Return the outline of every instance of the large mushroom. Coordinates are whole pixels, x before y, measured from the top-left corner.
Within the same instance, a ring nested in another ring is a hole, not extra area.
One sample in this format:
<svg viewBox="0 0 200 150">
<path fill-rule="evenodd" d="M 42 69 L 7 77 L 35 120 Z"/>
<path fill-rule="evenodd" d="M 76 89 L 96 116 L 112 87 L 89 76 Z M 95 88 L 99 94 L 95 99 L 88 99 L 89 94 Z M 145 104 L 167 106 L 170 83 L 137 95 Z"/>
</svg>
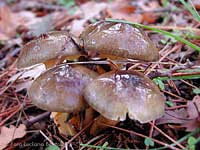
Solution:
<svg viewBox="0 0 200 150">
<path fill-rule="evenodd" d="M 86 103 L 84 102 L 83 95 L 83 90 L 85 86 L 86 85 L 90 83 L 97 75 L 97 73 L 93 72 L 93 71 L 82 66 L 76 66 L 72 67 L 65 64 L 63 64 L 50 69 L 44 73 L 39 76 L 32 84 L 28 91 L 29 98 L 31 99 L 33 104 L 34 104 L 40 108 L 51 112 L 63 112 L 68 114 L 72 113 L 74 114 L 78 114 L 78 113 L 86 108 Z M 66 126 L 68 129 L 68 133 L 69 135 L 73 135 L 73 130 L 68 123 Z M 85 116 L 88 117 L 92 117 L 90 116 Z"/>
<path fill-rule="evenodd" d="M 128 58 L 146 61 L 153 61 L 158 60 L 158 49 L 155 47 L 153 43 L 145 33 L 140 29 L 127 24 L 121 23 L 117 23 L 101 21 L 94 24 L 89 25 L 82 33 L 80 36 L 80 44 L 84 49 L 86 51 L 89 53 L 97 53 L 111 55 Z"/>
<path fill-rule="evenodd" d="M 52 32 L 51 32 L 43 34 L 36 39 L 31 41 L 23 46 L 22 49 L 19 59 L 17 64 L 18 68 L 22 68 L 30 66 L 35 64 L 42 63 L 43 63 L 48 67 L 55 63 L 55 61 L 58 61 L 58 58 L 61 59 L 67 56 L 71 56 L 80 54 L 80 53 L 77 46 L 72 39 L 68 32 L 64 31 L 54 31 Z"/>
<path fill-rule="evenodd" d="M 162 116 L 164 112 L 164 98 L 157 86 L 148 78 L 141 73 L 135 71 L 129 70 L 118 70 L 116 71 L 112 71 L 99 76 L 86 86 L 84 94 L 85 99 L 90 106 L 102 115 L 105 118 L 99 120 L 103 120 L 104 123 L 106 119 L 113 124 L 115 124 L 120 121 L 125 121 L 127 114 L 130 119 L 136 120 L 142 123 L 146 123 L 150 121 L 154 120 Z M 96 124 L 95 128 L 102 126 Z M 92 133 L 95 133 L 95 129 L 93 129 Z M 103 121 L 97 121 L 99 123 Z M 115 121 L 113 122 L 109 120 Z"/>
</svg>

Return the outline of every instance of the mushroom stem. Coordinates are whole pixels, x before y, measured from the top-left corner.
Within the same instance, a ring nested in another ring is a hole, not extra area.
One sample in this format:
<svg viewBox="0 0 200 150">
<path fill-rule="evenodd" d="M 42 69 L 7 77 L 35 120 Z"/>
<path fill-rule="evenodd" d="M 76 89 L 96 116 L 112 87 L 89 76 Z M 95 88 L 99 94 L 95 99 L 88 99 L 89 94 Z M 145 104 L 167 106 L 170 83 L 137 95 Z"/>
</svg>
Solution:
<svg viewBox="0 0 200 150">
<path fill-rule="evenodd" d="M 90 130 L 90 134 L 93 135 L 99 134 L 97 133 L 99 132 L 107 128 L 109 127 L 102 125 L 105 124 L 109 125 L 114 126 L 118 123 L 120 122 L 118 121 L 111 120 L 106 118 L 101 115 L 97 117 L 94 122 Z"/>
<path fill-rule="evenodd" d="M 44 62 L 46 69 L 48 69 L 58 65 L 62 63 L 63 62 L 65 61 L 63 60 L 74 60 L 81 56 L 82 55 L 76 54 L 78 55 L 66 56 L 59 56 L 53 59 L 51 59 L 47 61 Z"/>
<path fill-rule="evenodd" d="M 85 112 L 85 118 L 83 122 L 83 123 L 84 128 L 87 124 L 91 122 L 91 121 L 94 117 L 94 109 L 91 108 L 93 107 L 90 107 L 86 109 Z"/>
<path fill-rule="evenodd" d="M 56 60 L 57 59 L 50 59 L 52 60 L 45 61 L 44 64 L 46 69 L 52 68 L 55 64 Z"/>
</svg>

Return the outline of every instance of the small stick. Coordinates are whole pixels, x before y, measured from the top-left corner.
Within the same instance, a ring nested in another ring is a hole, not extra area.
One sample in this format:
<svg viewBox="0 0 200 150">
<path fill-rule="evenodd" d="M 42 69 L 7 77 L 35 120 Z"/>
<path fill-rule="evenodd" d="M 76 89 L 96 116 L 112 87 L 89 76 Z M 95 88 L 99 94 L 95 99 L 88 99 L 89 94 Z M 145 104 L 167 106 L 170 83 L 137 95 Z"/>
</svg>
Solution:
<svg viewBox="0 0 200 150">
<path fill-rule="evenodd" d="M 182 149 L 184 149 L 186 148 L 179 143 L 166 134 L 160 129 L 156 126 L 150 122 L 148 123 L 151 124 L 153 126 L 154 126 L 155 129 L 167 138 L 178 146 Z"/>
<path fill-rule="evenodd" d="M 180 106 L 169 107 L 165 109 L 168 110 L 172 110 L 182 108 L 187 108 L 189 106 L 185 105 L 178 105 Z"/>
<path fill-rule="evenodd" d="M 161 91 L 170 95 L 177 98 L 182 99 L 183 99 L 184 102 L 187 102 L 188 100 L 184 98 L 170 92 L 163 90 L 161 90 Z"/>
<path fill-rule="evenodd" d="M 151 139 L 153 134 L 154 128 L 155 120 L 153 121 L 152 122 L 152 123 L 149 134 L 149 136 Z M 149 146 L 146 146 L 146 149 L 149 149 Z"/>
<path fill-rule="evenodd" d="M 45 118 L 50 116 L 50 112 L 46 112 L 44 113 L 43 113 L 33 118 L 32 118 L 29 120 L 24 121 L 23 124 L 25 124 L 27 128 L 28 127 L 29 127 L 35 123 Z"/>
<path fill-rule="evenodd" d="M 115 129 L 116 129 L 121 131 L 129 133 L 129 134 L 133 134 L 144 138 L 148 138 L 149 137 L 142 134 L 132 131 L 117 127 L 105 124 L 101 124 Z M 175 147 L 160 141 L 155 139 L 151 138 L 151 140 L 159 144 L 167 147 L 175 150 L 179 150 L 179 149 Z"/>
<path fill-rule="evenodd" d="M 51 145 L 56 145 L 52 142 L 54 141 L 52 141 L 44 134 L 45 133 L 40 130 L 39 132 L 48 140 Z"/>
<path fill-rule="evenodd" d="M 17 109 L 11 114 L 1 122 L 0 123 L 0 127 L 4 125 L 3 124 L 17 113 L 20 111 L 21 107 L 20 107 Z"/>
<path fill-rule="evenodd" d="M 75 139 L 85 130 L 94 122 L 94 120 L 89 123 L 79 132 L 67 142 L 66 143 L 65 145 L 68 145 Z"/>
<path fill-rule="evenodd" d="M 144 74 L 148 75 L 151 71 L 157 67 L 159 63 L 163 61 L 168 55 L 177 50 L 180 48 L 180 44 L 178 45 L 177 45 L 172 49 L 170 50 L 162 56 L 159 60 L 157 64 L 152 65 L 152 67 Z"/>
</svg>

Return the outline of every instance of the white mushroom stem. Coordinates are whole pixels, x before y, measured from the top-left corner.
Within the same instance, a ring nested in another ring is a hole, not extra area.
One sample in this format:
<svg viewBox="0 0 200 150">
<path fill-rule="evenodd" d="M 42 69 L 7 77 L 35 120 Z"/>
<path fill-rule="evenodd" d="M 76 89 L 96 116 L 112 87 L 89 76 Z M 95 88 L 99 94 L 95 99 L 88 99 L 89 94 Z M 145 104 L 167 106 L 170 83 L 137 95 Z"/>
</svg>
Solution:
<svg viewBox="0 0 200 150">
<path fill-rule="evenodd" d="M 103 130 L 107 128 L 109 128 L 103 124 L 105 124 L 109 125 L 114 126 L 118 123 L 119 123 L 119 121 L 111 120 L 106 118 L 101 115 L 97 117 L 94 122 L 90 130 L 90 134 L 92 135 L 96 135 L 98 132 Z"/>
</svg>

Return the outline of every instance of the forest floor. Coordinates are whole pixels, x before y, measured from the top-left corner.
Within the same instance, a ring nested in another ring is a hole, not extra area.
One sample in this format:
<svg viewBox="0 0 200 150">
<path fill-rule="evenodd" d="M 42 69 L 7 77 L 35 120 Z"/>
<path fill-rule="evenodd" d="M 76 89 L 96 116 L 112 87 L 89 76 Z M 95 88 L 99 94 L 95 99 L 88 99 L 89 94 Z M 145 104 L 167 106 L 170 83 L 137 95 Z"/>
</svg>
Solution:
<svg viewBox="0 0 200 150">
<path fill-rule="evenodd" d="M 199 53 L 200 49 L 200 17 L 197 12 L 200 11 L 200 0 L 137 0 L 133 1 L 129 0 L 104 0 L 100 1 L 78 0 L 38 0 L 1 0 L 0 3 L 0 149 L 46 149 L 51 150 L 66 149 L 70 150 L 99 149 L 103 150 L 140 149 L 197 149 L 200 142 L 200 59 Z M 85 27 L 92 23 L 108 18 L 119 19 L 113 21 L 120 21 L 125 20 L 134 23 L 139 23 L 159 50 L 159 61 L 146 63 L 137 61 L 129 64 L 129 66 L 143 73 L 156 83 L 166 98 L 164 116 L 154 121 L 148 123 L 142 124 L 136 121 L 128 119 L 104 130 L 100 132 L 95 136 L 88 134 L 87 130 L 90 126 L 81 129 L 72 137 L 60 133 L 49 112 L 40 109 L 32 104 L 27 94 L 27 90 L 30 86 L 34 78 L 40 75 L 45 69 L 40 66 L 26 69 L 17 69 L 16 64 L 22 46 L 33 39 L 46 32 L 56 30 L 66 30 L 78 37 Z"/>
</svg>

